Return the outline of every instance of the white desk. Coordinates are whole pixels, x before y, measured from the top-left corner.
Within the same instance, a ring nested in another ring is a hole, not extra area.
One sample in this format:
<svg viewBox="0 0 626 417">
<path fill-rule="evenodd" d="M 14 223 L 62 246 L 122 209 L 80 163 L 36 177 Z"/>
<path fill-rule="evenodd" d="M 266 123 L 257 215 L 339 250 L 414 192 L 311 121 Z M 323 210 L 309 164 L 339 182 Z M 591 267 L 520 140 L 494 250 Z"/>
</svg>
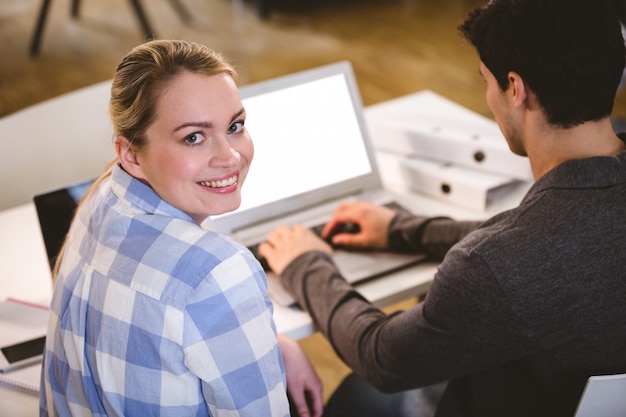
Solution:
<svg viewBox="0 0 626 417">
<path fill-rule="evenodd" d="M 0 299 L 11 297 L 34 302 L 47 303 L 51 295 L 51 278 L 48 263 L 33 203 L 29 203 L 0 212 Z M 459 219 L 481 219 L 518 204 L 528 187 L 521 187 L 516 191 L 491 206 L 483 213 L 474 212 L 423 196 L 409 193 L 409 187 L 403 181 L 397 170 L 395 156 L 378 152 L 378 157 L 383 180 L 387 187 L 405 196 L 416 211 L 428 215 L 446 214 Z M 364 296 L 378 306 L 388 305 L 426 291 L 431 283 L 436 267 L 434 263 L 424 263 L 373 281 L 367 282 L 357 287 Z M 277 305 L 275 309 L 275 318 L 278 331 L 297 339 L 305 337 L 315 332 L 310 316 L 295 308 L 282 307 Z M 38 401 L 37 397 L 0 387 L 0 416 L 38 416 Z M 366 116 L 370 121 L 383 110 L 388 111 L 399 105 L 406 111 L 419 113 L 431 106 L 432 94 L 417 94 L 366 109 Z M 459 117 L 465 119 L 475 117 L 464 108 L 460 113 L 455 105 L 451 105 L 449 111 L 450 117 Z"/>
</svg>

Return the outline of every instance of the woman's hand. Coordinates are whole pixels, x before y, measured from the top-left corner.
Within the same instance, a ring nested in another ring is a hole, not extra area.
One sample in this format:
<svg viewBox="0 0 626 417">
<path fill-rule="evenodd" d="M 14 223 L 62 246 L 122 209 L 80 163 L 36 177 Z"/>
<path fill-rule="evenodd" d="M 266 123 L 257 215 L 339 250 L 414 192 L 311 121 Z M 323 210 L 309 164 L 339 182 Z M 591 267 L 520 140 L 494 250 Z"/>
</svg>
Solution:
<svg viewBox="0 0 626 417">
<path fill-rule="evenodd" d="M 321 417 L 323 412 L 323 389 L 321 381 L 315 370 L 304 352 L 296 341 L 283 334 L 278 334 L 278 342 L 281 350 L 286 372 L 287 390 L 292 402 L 298 413 L 299 417 Z"/>
</svg>

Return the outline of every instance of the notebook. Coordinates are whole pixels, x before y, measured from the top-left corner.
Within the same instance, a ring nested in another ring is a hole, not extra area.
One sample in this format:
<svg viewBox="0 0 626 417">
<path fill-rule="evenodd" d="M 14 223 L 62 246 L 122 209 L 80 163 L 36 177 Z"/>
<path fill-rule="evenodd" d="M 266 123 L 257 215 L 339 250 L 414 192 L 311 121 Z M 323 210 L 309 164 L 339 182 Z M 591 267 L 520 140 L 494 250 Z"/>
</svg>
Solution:
<svg viewBox="0 0 626 417">
<path fill-rule="evenodd" d="M 253 249 L 278 225 L 299 223 L 318 230 L 328 219 L 339 203 L 344 201 L 367 200 L 397 208 L 403 206 L 400 196 L 395 195 L 383 188 L 364 119 L 361 100 L 351 64 L 347 60 L 242 87 L 240 91 L 247 116 L 246 127 L 255 146 L 255 156 L 242 191 L 242 202 L 239 210 L 209 219 L 205 225 L 212 230 L 230 235 L 236 240 Z M 423 260 L 423 256 L 370 251 L 359 252 L 336 249 L 334 256 L 339 269 L 348 281 L 354 283 L 376 277 Z M 269 294 L 278 304 L 289 305 L 295 301 L 283 289 L 277 277 L 268 271 Z"/>
<path fill-rule="evenodd" d="M 255 155 L 242 190 L 242 204 L 236 211 L 208 219 L 203 226 L 220 233 L 229 235 L 242 244 L 254 250 L 277 225 L 298 223 L 319 230 L 341 201 L 367 200 L 404 210 L 401 197 L 384 190 L 382 184 L 364 121 L 361 101 L 350 62 L 344 61 L 246 86 L 239 88 L 247 116 L 246 125 L 255 147 Z M 49 259 L 52 266 L 68 229 L 77 202 L 92 181 L 85 181 L 41 194 L 34 198 Z M 337 249 L 334 254 L 337 265 L 347 280 L 354 283 L 373 278 L 423 260 L 423 255 L 394 254 L 385 252 L 359 252 Z M 274 301 L 282 305 L 291 305 L 295 301 L 283 288 L 278 278 L 268 270 L 269 292 Z"/>
</svg>

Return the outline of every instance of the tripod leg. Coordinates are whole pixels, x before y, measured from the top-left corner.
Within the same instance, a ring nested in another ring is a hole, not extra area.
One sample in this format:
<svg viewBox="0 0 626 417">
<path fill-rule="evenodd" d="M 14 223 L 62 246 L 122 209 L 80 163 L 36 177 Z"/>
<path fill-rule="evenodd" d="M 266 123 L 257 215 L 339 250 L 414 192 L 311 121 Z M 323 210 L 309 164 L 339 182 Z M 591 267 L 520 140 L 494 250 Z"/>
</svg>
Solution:
<svg viewBox="0 0 626 417">
<path fill-rule="evenodd" d="M 36 56 L 38 55 L 43 31 L 50 3 L 50 0 L 43 0 L 42 7 L 41 7 L 34 33 L 31 43 L 30 50 L 30 56 Z"/>
<path fill-rule="evenodd" d="M 72 0 L 71 15 L 74 18 L 78 18 L 79 14 L 79 12 L 80 0 Z"/>
<path fill-rule="evenodd" d="M 146 39 L 152 39 L 157 38 L 149 23 L 142 7 L 139 0 L 131 0 L 131 3 L 135 12 L 144 32 Z"/>
</svg>

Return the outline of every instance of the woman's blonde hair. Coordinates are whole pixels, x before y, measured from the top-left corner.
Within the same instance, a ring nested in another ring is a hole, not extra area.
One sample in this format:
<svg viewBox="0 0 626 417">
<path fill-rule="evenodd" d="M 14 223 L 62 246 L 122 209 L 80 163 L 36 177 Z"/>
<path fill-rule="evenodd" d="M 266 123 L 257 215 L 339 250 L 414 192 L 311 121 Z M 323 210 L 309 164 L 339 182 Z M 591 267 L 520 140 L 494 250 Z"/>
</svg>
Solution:
<svg viewBox="0 0 626 417">
<path fill-rule="evenodd" d="M 233 67 L 219 54 L 199 43 L 174 40 L 154 40 L 138 46 L 128 53 L 119 65 L 112 84 L 110 106 L 110 113 L 116 136 L 122 136 L 128 139 L 135 147 L 140 148 L 145 144 L 144 133 L 153 120 L 157 101 L 164 85 L 172 78 L 184 71 L 205 74 L 210 76 L 225 73 L 236 79 L 236 73 Z"/>
<path fill-rule="evenodd" d="M 236 80 L 237 75 L 235 69 L 222 55 L 199 43 L 179 40 L 153 40 L 133 48 L 123 59 L 117 68 L 112 84 L 109 110 L 115 137 L 125 137 L 136 150 L 144 147 L 146 143 L 145 132 L 155 118 L 157 102 L 163 89 L 172 78 L 185 71 L 208 75 L 227 74 Z M 108 166 L 104 173 L 94 182 L 79 203 L 79 207 L 86 198 L 93 193 L 100 183 L 110 175 L 117 161 L 116 157 Z M 55 262 L 53 270 L 53 277 L 55 280 L 66 248 L 67 238 Z"/>
</svg>

